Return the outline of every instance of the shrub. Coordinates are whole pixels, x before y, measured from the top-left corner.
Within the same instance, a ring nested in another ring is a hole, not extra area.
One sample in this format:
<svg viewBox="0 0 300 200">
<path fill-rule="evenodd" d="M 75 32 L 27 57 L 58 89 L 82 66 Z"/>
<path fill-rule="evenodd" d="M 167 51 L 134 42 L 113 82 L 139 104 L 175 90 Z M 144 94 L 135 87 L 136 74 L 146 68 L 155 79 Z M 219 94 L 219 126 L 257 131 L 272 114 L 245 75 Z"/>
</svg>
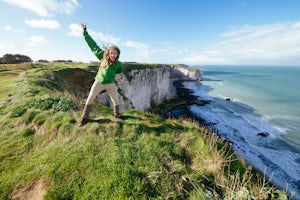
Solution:
<svg viewBox="0 0 300 200">
<path fill-rule="evenodd" d="M 55 96 L 57 97 L 39 98 L 33 99 L 32 101 L 28 102 L 24 105 L 17 107 L 12 110 L 10 114 L 10 118 L 19 117 L 25 114 L 27 110 L 29 108 L 35 108 L 41 110 L 48 110 L 52 109 L 55 111 L 68 111 L 72 109 L 75 109 L 76 107 L 72 100 L 65 96 Z M 32 117 L 30 115 L 28 120 L 30 121 L 33 119 L 34 115 L 34 112 Z"/>
<path fill-rule="evenodd" d="M 20 106 L 15 108 L 11 111 L 10 116 L 10 118 L 19 117 L 23 115 L 26 111 L 27 110 L 26 106 Z"/>
<path fill-rule="evenodd" d="M 75 105 L 72 100 L 64 96 L 59 96 L 55 97 L 50 97 L 46 98 L 34 99 L 34 102 L 30 106 L 41 110 L 46 110 L 53 109 L 56 111 L 67 111 L 71 109 L 75 109 Z"/>
</svg>

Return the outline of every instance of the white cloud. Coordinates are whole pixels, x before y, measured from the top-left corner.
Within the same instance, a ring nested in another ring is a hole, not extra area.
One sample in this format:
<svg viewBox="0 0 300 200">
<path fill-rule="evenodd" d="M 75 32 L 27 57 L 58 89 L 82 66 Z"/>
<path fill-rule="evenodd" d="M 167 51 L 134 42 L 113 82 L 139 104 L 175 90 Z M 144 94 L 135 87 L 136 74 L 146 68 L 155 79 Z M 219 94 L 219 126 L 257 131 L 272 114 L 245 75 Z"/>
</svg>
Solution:
<svg viewBox="0 0 300 200">
<path fill-rule="evenodd" d="M 288 22 L 284 23 L 272 24 L 257 26 L 246 25 L 236 28 L 229 32 L 221 34 L 223 41 L 212 45 L 204 49 L 189 55 L 184 58 L 184 61 L 190 63 L 224 63 L 233 64 L 231 63 L 240 64 L 246 63 L 267 64 L 274 64 L 279 63 L 283 64 L 288 62 L 292 64 L 296 63 L 300 64 L 300 22 Z"/>
<path fill-rule="evenodd" d="M 3 30 L 11 31 L 15 30 L 11 27 L 13 26 L 7 25 L 3 27 Z"/>
<path fill-rule="evenodd" d="M 122 43 L 123 46 L 130 48 L 128 51 L 131 52 L 132 55 L 134 55 L 132 59 L 137 59 L 135 60 L 142 59 L 148 59 L 152 54 L 155 50 L 150 50 L 149 46 L 143 43 L 131 41 L 127 41 Z"/>
<path fill-rule="evenodd" d="M 78 6 L 79 8 L 79 5 L 77 1 L 78 0 L 67 0 L 69 1 L 64 1 L 59 3 L 61 4 L 63 9 L 66 14 L 71 14 Z"/>
<path fill-rule="evenodd" d="M 61 27 L 59 23 L 55 20 L 38 19 L 33 19 L 29 20 L 24 20 L 24 22 L 28 25 L 32 27 L 39 28 L 40 28 L 57 29 Z"/>
<path fill-rule="evenodd" d="M 21 32 L 25 31 L 22 29 L 18 29 L 13 27 L 9 25 L 5 25 L 2 29 L 6 31 L 10 31 L 18 33 L 16 32 Z"/>
<path fill-rule="evenodd" d="M 131 41 L 127 41 L 123 43 L 124 46 L 137 49 L 140 50 L 147 50 L 149 48 L 148 45 L 142 43 Z"/>
<path fill-rule="evenodd" d="M 105 34 L 101 32 L 97 32 L 90 30 L 92 31 L 89 31 L 91 35 L 94 39 L 99 41 L 100 42 L 106 44 L 113 44 L 118 45 L 120 40 L 120 39 L 114 36 L 109 34 Z"/>
<path fill-rule="evenodd" d="M 3 0 L 6 2 L 12 5 L 20 7 L 34 12 L 40 16 L 47 17 L 51 16 L 55 13 L 60 13 L 69 14 L 73 12 L 77 7 L 79 7 L 77 0 L 67 0 L 63 1 L 55 0 L 25 0 L 27 1 L 21 0 Z"/>
<path fill-rule="evenodd" d="M 114 36 L 109 34 L 105 34 L 101 32 L 97 32 L 93 30 L 88 30 L 91 37 L 99 44 L 97 45 L 105 44 L 103 45 L 109 44 L 113 44 L 118 45 L 120 40 L 119 38 L 115 37 Z M 78 37 L 82 37 L 83 31 L 81 25 L 73 23 L 69 25 L 69 30 L 68 35 Z"/>
<path fill-rule="evenodd" d="M 34 36 L 30 36 L 29 41 L 29 45 L 33 46 L 38 45 L 44 44 L 48 44 L 48 41 L 42 36 L 32 35 Z"/>
<path fill-rule="evenodd" d="M 73 23 L 69 25 L 69 30 L 68 35 L 78 37 L 82 37 L 82 29 L 81 25 Z"/>
<path fill-rule="evenodd" d="M 96 42 L 100 47 L 106 46 L 110 44 L 121 45 L 125 47 L 124 50 L 122 47 L 121 52 L 123 52 L 123 50 L 128 53 L 127 56 L 131 60 L 135 59 L 136 62 L 139 57 L 139 59 L 144 58 L 148 58 L 151 52 L 150 51 L 148 45 L 142 43 L 131 41 L 122 42 L 121 39 L 118 38 L 112 35 L 101 33 L 103 32 L 97 32 L 93 30 L 89 29 L 88 31 L 91 36 Z M 70 36 L 79 37 L 83 37 L 83 31 L 81 26 L 82 25 L 73 23 L 69 25 L 69 30 L 68 35 Z"/>
</svg>

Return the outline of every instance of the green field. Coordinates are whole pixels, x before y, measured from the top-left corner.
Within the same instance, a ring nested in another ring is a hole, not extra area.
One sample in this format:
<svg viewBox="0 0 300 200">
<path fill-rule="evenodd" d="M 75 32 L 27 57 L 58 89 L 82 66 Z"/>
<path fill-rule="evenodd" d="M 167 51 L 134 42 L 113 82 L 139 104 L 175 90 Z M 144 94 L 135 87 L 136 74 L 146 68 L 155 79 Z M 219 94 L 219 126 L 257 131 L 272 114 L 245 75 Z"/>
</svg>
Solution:
<svg viewBox="0 0 300 200">
<path fill-rule="evenodd" d="M 38 199 L 93 199 L 288 199 L 286 193 L 273 186 L 259 173 L 231 151 L 230 146 L 207 128 L 198 126 L 196 122 L 186 119 L 165 119 L 154 114 L 135 110 L 129 110 L 121 113 L 122 119 L 114 118 L 112 109 L 104 105 L 94 103 L 91 114 L 92 121 L 81 128 L 77 126 L 77 122 L 80 117 L 90 79 L 92 79 L 97 67 L 89 64 L 63 63 L 46 64 L 4 65 L 0 67 L 0 122 L 1 126 L 0 139 L 0 199 L 30 199 L 34 197 Z M 126 65 L 125 73 L 133 69 L 142 69 L 146 67 L 159 67 L 159 65 L 151 65 L 134 63 Z M 80 75 L 84 71 L 84 80 Z"/>
</svg>

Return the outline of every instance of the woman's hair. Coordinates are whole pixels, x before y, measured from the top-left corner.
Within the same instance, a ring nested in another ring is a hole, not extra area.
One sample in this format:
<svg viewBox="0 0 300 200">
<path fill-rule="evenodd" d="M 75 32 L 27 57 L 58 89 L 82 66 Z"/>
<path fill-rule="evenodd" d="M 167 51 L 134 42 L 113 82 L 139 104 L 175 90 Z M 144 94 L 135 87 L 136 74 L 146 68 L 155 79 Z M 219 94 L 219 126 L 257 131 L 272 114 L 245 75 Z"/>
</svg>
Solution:
<svg viewBox="0 0 300 200">
<path fill-rule="evenodd" d="M 105 49 L 104 54 L 103 60 L 102 61 L 104 65 L 104 66 L 108 66 L 109 58 L 109 51 L 112 50 L 116 50 L 118 53 L 118 55 L 116 59 L 117 60 L 119 59 L 120 53 L 121 53 L 119 48 L 115 45 L 108 45 L 110 46 L 102 47 Z"/>
</svg>

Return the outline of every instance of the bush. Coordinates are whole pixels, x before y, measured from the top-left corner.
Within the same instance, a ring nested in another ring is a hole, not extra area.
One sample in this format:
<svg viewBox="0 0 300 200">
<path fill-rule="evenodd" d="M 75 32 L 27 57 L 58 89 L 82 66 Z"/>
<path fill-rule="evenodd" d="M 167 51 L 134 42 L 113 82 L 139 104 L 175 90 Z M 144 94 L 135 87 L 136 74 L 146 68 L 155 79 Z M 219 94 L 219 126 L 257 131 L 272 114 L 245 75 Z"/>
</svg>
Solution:
<svg viewBox="0 0 300 200">
<path fill-rule="evenodd" d="M 38 99 L 34 99 L 33 105 L 30 105 L 33 107 L 42 110 L 46 110 L 53 109 L 56 111 L 67 111 L 71 109 L 75 109 L 75 106 L 72 100 L 64 96 L 58 96 L 56 97 L 51 97 Z"/>
<path fill-rule="evenodd" d="M 27 110 L 26 106 L 19 106 L 21 107 L 17 107 L 12 110 L 10 114 L 10 118 L 19 117 L 23 115 L 26 111 Z"/>
<path fill-rule="evenodd" d="M 33 98 L 32 102 L 29 102 L 22 106 L 17 107 L 12 110 L 10 114 L 10 118 L 19 117 L 25 114 L 28 108 L 33 108 L 31 107 L 41 110 L 48 110 L 52 109 L 55 111 L 68 111 L 72 109 L 75 109 L 76 107 L 72 100 L 65 96 L 57 96 L 55 97 L 42 98 L 34 99 Z M 31 116 L 29 120 L 31 121 L 34 116 Z"/>
</svg>

